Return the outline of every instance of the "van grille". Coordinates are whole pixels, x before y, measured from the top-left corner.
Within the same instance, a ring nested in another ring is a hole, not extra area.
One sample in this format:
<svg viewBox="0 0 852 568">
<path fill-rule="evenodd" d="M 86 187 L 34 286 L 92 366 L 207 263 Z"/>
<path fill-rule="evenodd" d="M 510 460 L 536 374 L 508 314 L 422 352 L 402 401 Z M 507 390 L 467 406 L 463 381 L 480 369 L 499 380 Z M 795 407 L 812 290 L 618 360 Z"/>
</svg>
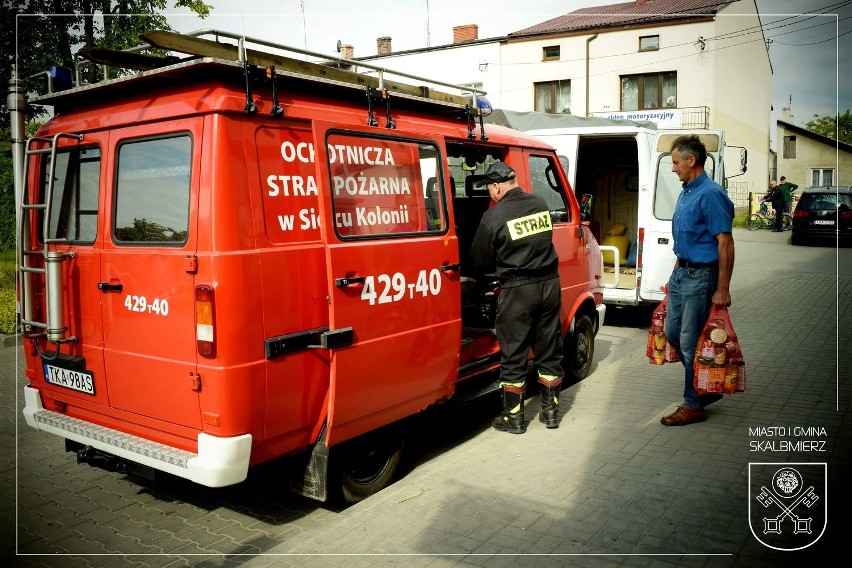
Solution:
<svg viewBox="0 0 852 568">
<path fill-rule="evenodd" d="M 85 421 L 48 410 L 39 410 L 32 415 L 36 422 L 94 441 L 109 445 L 101 450 L 108 451 L 110 447 L 118 448 L 186 469 L 188 460 L 197 456 L 193 453 L 168 446 L 115 430 L 101 426 L 95 425 Z"/>
</svg>

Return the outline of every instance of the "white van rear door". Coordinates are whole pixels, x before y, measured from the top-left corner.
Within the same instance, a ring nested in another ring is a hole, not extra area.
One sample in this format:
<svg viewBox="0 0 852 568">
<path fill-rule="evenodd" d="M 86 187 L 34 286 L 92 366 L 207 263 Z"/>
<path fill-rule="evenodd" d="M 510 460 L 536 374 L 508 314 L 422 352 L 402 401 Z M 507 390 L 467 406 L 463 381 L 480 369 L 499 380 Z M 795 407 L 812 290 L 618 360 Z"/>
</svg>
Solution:
<svg viewBox="0 0 852 568">
<path fill-rule="evenodd" d="M 640 298 L 645 301 L 661 301 L 665 293 L 660 289 L 667 283 L 674 265 L 673 241 L 671 221 L 676 201 L 683 185 L 672 170 L 670 147 L 678 136 L 695 134 L 701 139 L 707 149 L 708 155 L 705 167 L 706 174 L 722 185 L 723 131 L 700 130 L 663 130 L 657 132 L 654 156 L 655 182 L 650 207 L 651 215 L 646 216 L 642 257 L 642 277 L 640 289 Z"/>
</svg>

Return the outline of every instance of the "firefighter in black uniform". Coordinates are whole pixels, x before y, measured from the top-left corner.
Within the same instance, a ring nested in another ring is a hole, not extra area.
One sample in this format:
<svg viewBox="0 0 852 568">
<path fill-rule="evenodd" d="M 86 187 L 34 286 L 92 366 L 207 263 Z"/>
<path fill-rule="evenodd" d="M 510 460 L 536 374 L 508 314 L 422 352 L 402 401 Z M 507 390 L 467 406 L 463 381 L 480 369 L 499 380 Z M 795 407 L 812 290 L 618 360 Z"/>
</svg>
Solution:
<svg viewBox="0 0 852 568">
<path fill-rule="evenodd" d="M 557 254 L 552 243 L 552 224 L 548 206 L 540 196 L 526 193 L 518 184 L 514 170 L 502 161 L 490 166 L 479 186 L 485 185 L 495 203 L 483 216 L 471 247 L 471 259 L 475 268 L 486 272 L 495 270 L 500 283 L 496 321 L 496 334 L 501 350 L 500 384 L 503 398 L 503 412 L 492 422 L 495 429 L 516 434 L 525 433 L 523 401 L 526 380 L 528 350 L 532 347 L 541 390 L 542 408 L 538 418 L 549 428 L 558 428 L 558 399 L 562 377 L 561 296 Z"/>
</svg>

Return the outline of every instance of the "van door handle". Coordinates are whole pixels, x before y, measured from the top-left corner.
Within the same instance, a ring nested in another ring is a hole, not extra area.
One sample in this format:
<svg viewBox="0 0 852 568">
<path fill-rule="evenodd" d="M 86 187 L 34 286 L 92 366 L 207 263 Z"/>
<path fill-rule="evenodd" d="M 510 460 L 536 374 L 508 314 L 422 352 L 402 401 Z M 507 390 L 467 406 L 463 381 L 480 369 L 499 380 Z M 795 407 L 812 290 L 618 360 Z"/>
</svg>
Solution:
<svg viewBox="0 0 852 568">
<path fill-rule="evenodd" d="M 335 286 L 339 287 L 343 287 L 352 285 L 357 284 L 363 284 L 365 281 L 365 277 L 346 277 L 342 278 L 335 278 Z"/>
<path fill-rule="evenodd" d="M 106 282 L 100 282 L 97 284 L 98 290 L 106 292 L 121 292 L 123 289 L 123 285 L 119 283 L 117 284 L 113 284 Z"/>
<path fill-rule="evenodd" d="M 445 272 L 454 271 L 459 271 L 461 267 L 462 266 L 458 263 L 453 264 L 441 265 L 440 270 Z"/>
</svg>

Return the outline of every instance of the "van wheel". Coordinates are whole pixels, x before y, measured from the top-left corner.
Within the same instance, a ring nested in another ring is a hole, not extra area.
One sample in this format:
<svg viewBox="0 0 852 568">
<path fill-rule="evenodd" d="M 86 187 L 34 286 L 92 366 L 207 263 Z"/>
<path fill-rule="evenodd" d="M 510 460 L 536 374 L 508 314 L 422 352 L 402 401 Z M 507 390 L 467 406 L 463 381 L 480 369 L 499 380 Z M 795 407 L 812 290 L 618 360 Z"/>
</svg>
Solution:
<svg viewBox="0 0 852 568">
<path fill-rule="evenodd" d="M 570 377 L 574 382 L 580 381 L 588 376 L 592 365 L 594 350 L 594 328 L 591 318 L 587 315 L 580 315 L 575 321 L 573 334 L 565 338 L 563 366 L 566 373 L 566 377 Z"/>
<path fill-rule="evenodd" d="M 403 446 L 403 429 L 397 425 L 391 425 L 360 436 L 343 444 L 337 449 L 336 462 L 336 472 L 339 476 L 340 497 L 347 503 L 356 503 L 376 493 L 391 484 L 399 464 Z"/>
</svg>

